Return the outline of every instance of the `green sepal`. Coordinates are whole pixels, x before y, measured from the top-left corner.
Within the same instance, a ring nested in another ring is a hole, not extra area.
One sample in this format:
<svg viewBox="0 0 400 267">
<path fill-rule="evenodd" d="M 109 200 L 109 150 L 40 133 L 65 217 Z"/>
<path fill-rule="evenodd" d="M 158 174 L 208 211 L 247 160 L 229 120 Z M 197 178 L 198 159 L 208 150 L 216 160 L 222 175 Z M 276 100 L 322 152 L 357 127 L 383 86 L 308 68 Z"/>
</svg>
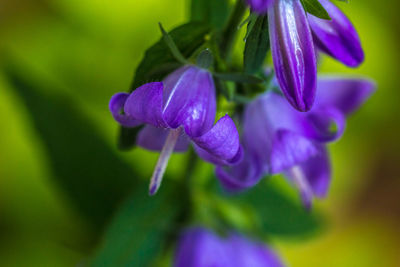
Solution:
<svg viewBox="0 0 400 267">
<path fill-rule="evenodd" d="M 318 0 L 300 0 L 306 12 L 307 12 L 313 15 L 322 19 L 328 20 L 332 20 L 331 19 L 328 13 L 325 9 L 319 2 Z"/>
<path fill-rule="evenodd" d="M 159 25 L 162 35 L 164 41 L 168 47 L 170 51 L 174 57 L 179 63 L 184 64 L 188 64 L 188 62 L 187 60 L 182 54 L 179 50 L 177 46 L 172 38 L 164 29 L 161 23 L 159 23 Z"/>
<path fill-rule="evenodd" d="M 270 47 L 269 41 L 268 18 L 267 16 L 260 16 L 252 18 L 248 24 L 245 47 L 244 52 L 244 69 L 245 73 L 249 74 L 253 74 L 260 71 L 265 58 Z"/>
<path fill-rule="evenodd" d="M 210 50 L 208 49 L 201 51 L 197 58 L 196 63 L 197 66 L 201 68 L 207 69 L 211 67 L 213 63 L 213 56 Z"/>
</svg>

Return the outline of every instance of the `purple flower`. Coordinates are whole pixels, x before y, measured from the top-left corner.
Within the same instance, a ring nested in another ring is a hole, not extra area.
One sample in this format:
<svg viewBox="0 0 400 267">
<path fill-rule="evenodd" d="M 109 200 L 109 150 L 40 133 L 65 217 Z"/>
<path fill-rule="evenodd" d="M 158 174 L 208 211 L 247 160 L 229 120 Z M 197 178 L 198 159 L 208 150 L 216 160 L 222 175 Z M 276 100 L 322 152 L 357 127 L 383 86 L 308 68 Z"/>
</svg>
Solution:
<svg viewBox="0 0 400 267">
<path fill-rule="evenodd" d="M 213 126 L 216 113 L 216 103 L 214 82 L 210 73 L 204 69 L 189 65 L 181 68 L 172 73 L 162 82 L 155 82 L 146 84 L 134 90 L 131 94 L 119 93 L 112 97 L 110 103 L 110 110 L 115 120 L 125 127 L 134 127 L 142 124 L 146 124 L 137 136 L 137 144 L 145 149 L 161 151 L 161 153 L 150 183 L 150 195 L 155 194 L 159 187 L 170 156 L 173 151 L 186 151 L 190 140 L 204 159 L 223 165 L 232 164 L 239 160 L 241 152 L 238 132 L 232 119 L 227 114 L 223 117 Z"/>
<path fill-rule="evenodd" d="M 246 0 L 252 11 L 258 14 L 263 14 L 267 12 L 268 8 L 272 5 L 275 0 Z"/>
<path fill-rule="evenodd" d="M 220 237 L 208 229 L 202 228 L 192 228 L 183 233 L 179 241 L 174 260 L 174 267 L 279 267 L 283 266 L 280 260 L 273 251 L 268 248 L 263 244 L 251 241 L 243 237 L 236 234 L 232 234 L 225 238 Z"/>
<path fill-rule="evenodd" d="M 300 0 L 277 0 L 268 12 L 271 49 L 276 75 L 280 86 L 286 98 L 293 107 L 300 111 L 306 111 L 310 110 L 313 104 L 315 96 L 317 70 L 316 63 L 316 59 L 311 31 L 308 22 L 307 17 Z"/>
<path fill-rule="evenodd" d="M 364 60 L 364 54 L 359 37 L 353 25 L 343 12 L 331 2 L 327 0 L 319 0 L 319 1 L 330 15 L 331 20 L 327 20 L 321 19 L 309 14 L 308 18 L 312 31 L 315 45 L 322 51 L 346 65 L 350 67 L 358 67 Z"/>
<path fill-rule="evenodd" d="M 327 194 L 331 177 L 330 163 L 325 144 L 340 138 L 344 131 L 346 115 L 356 110 L 371 94 L 374 90 L 375 84 L 368 80 L 344 78 L 324 77 L 319 80 L 317 85 L 318 89 L 315 106 L 311 111 L 303 113 L 292 109 L 282 96 L 274 92 L 269 92 L 256 99 L 246 107 L 243 118 L 243 131 L 242 142 L 244 150 L 244 160 L 232 167 L 218 167 L 216 171 L 218 177 L 226 189 L 236 191 L 253 186 L 266 174 L 284 173 L 298 188 L 305 206 L 309 208 L 313 197 L 323 198 Z"/>
</svg>

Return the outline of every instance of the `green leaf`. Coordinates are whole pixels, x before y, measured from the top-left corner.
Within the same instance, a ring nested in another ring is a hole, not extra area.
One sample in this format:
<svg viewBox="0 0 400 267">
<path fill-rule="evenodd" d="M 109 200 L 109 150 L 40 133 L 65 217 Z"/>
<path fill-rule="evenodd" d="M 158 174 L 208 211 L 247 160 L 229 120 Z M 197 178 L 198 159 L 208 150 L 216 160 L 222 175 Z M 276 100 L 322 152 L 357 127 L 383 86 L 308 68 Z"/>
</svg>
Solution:
<svg viewBox="0 0 400 267">
<path fill-rule="evenodd" d="M 131 87 L 131 91 L 135 90 L 139 86 L 147 82 L 154 81 L 160 81 L 169 73 L 181 65 L 172 54 L 165 42 L 161 39 L 147 50 L 141 62 L 136 70 L 135 77 Z M 206 36 L 210 30 L 209 26 L 202 23 L 197 23 L 194 22 L 182 25 L 170 31 L 168 35 L 173 39 L 178 49 L 182 54 L 184 58 L 188 58 L 200 47 L 206 42 Z M 127 150 L 133 147 L 135 143 L 137 133 L 137 129 L 127 128 L 122 127 L 120 133 L 118 144 L 119 148 Z"/>
<path fill-rule="evenodd" d="M 147 82 L 155 80 L 162 80 L 175 66 L 175 69 L 178 63 L 163 40 L 161 39 L 147 50 L 141 62 L 136 70 L 134 82 L 131 87 L 131 91 L 135 90 L 139 86 Z M 169 35 L 174 41 L 179 50 L 185 58 L 189 58 L 200 46 L 204 44 L 206 40 L 206 36 L 209 32 L 210 28 L 202 23 L 198 23 L 192 22 L 179 26 L 168 33 Z M 164 66 L 174 66 L 170 68 Z"/>
<path fill-rule="evenodd" d="M 191 9 L 191 21 L 197 21 L 206 23 L 212 27 L 217 29 L 221 29 L 226 23 L 229 17 L 230 7 L 229 0 L 192 0 Z"/>
<path fill-rule="evenodd" d="M 227 81 L 231 81 L 241 83 L 247 83 L 252 84 L 265 82 L 263 80 L 255 76 L 247 74 L 241 73 L 213 73 L 213 75 L 217 78 L 221 80 Z"/>
<path fill-rule="evenodd" d="M 307 12 L 313 15 L 322 19 L 330 20 L 331 19 L 328 13 L 325 9 L 319 2 L 318 0 L 301 0 L 301 2 L 306 12 Z"/>
<path fill-rule="evenodd" d="M 268 181 L 267 183 L 263 182 L 246 192 L 237 195 L 231 196 L 232 201 L 237 201 L 238 205 L 243 204 L 253 211 L 255 215 L 259 218 L 259 223 L 258 227 L 260 232 L 266 233 L 270 235 L 290 237 L 298 237 L 312 234 L 321 229 L 322 223 L 322 219 L 314 214 L 306 211 L 302 205 L 283 193 L 281 189 L 275 186 Z"/>
<path fill-rule="evenodd" d="M 132 128 L 128 128 L 122 127 L 119 128 L 118 142 L 117 145 L 118 149 L 123 151 L 127 151 L 136 145 L 136 137 L 139 132 L 143 129 L 144 125 L 140 125 L 140 126 Z"/>
<path fill-rule="evenodd" d="M 102 267 L 111 266 L 152 266 L 156 258 L 161 255 L 169 239 L 173 236 L 177 221 L 181 213 L 182 203 L 177 201 L 178 189 L 175 185 L 171 185 L 172 181 L 167 181 L 170 183 L 165 183 L 159 193 L 154 197 L 148 197 L 148 187 L 147 183 L 140 186 L 122 206 L 115 216 L 104 236 L 100 246 L 97 248 L 90 266 Z"/>
<path fill-rule="evenodd" d="M 163 39 L 166 44 L 170 50 L 170 51 L 174 57 L 179 63 L 184 64 L 188 64 L 188 62 L 184 56 L 181 53 L 175 43 L 171 37 L 164 29 L 161 23 L 159 23 L 159 26 L 162 33 Z"/>
<path fill-rule="evenodd" d="M 252 74 L 258 72 L 261 68 L 265 58 L 269 49 L 269 41 L 268 20 L 267 16 L 259 16 L 251 20 L 248 25 L 248 31 L 245 45 L 244 54 L 244 69 L 245 73 Z"/>
<path fill-rule="evenodd" d="M 14 59 L 7 59 L 2 61 L 6 63 L 5 74 L 15 92 L 21 99 L 30 117 L 30 121 L 35 129 L 42 143 L 43 150 L 47 157 L 51 174 L 53 178 L 73 207 L 81 213 L 91 223 L 94 230 L 102 230 L 103 225 L 110 217 L 119 203 L 130 191 L 136 184 L 138 175 L 132 167 L 120 158 L 110 145 L 98 134 L 99 130 L 94 125 L 91 118 L 79 107 L 77 102 L 69 95 L 62 92 L 66 91 L 47 79 L 44 79 L 42 74 L 25 67 L 25 65 Z"/>
</svg>

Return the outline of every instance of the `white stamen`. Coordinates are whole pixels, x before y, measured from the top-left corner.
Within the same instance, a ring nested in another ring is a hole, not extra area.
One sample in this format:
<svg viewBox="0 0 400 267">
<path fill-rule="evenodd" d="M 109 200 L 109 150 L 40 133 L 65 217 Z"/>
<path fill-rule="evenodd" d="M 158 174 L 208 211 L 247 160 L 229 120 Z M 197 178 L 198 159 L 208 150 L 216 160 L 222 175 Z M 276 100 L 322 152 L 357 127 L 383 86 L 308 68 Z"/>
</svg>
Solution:
<svg viewBox="0 0 400 267">
<path fill-rule="evenodd" d="M 299 166 L 295 166 L 290 169 L 291 176 L 294 183 L 299 190 L 301 194 L 301 196 L 307 208 L 310 208 L 312 199 L 313 193 L 312 189 L 305 176 L 303 171 L 302 170 Z"/>
<path fill-rule="evenodd" d="M 176 129 L 171 129 L 165 142 L 161 152 L 159 158 L 152 175 L 149 188 L 149 193 L 150 195 L 154 195 L 158 190 L 161 184 L 163 176 L 165 172 L 170 157 L 173 151 L 177 141 L 182 131 L 180 127 Z"/>
</svg>

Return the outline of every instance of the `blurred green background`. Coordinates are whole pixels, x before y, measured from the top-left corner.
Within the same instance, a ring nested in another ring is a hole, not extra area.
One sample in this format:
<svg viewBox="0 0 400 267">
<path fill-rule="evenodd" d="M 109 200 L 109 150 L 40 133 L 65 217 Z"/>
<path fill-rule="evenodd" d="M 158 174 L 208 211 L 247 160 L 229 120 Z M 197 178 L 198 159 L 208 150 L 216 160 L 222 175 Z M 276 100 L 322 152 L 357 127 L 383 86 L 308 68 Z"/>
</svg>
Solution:
<svg viewBox="0 0 400 267">
<path fill-rule="evenodd" d="M 129 89 L 133 73 L 146 48 L 159 39 L 158 22 L 170 29 L 186 21 L 190 4 L 185 0 L 117 0 L 113 1 L 83 0 L 0 0 L 0 260 L 0 266 L 73 266 L 84 261 L 98 240 L 98 234 L 108 222 L 116 207 L 131 190 L 137 177 L 146 178 L 151 172 L 158 154 L 138 149 L 128 153 L 118 152 L 116 146 L 117 126 L 108 112 L 108 102 L 112 94 Z M 397 169 L 400 163 L 398 133 L 400 91 L 398 85 L 400 55 L 399 50 L 400 22 L 397 11 L 400 7 L 397 1 L 353 1 L 349 4 L 339 4 L 357 27 L 365 49 L 366 61 L 358 70 L 348 69 L 328 58 L 323 58 L 320 72 L 360 74 L 371 77 L 377 81 L 379 89 L 361 110 L 349 118 L 347 130 L 341 141 L 330 146 L 334 169 L 334 179 L 328 198 L 317 203 L 316 208 L 326 216 L 327 226 L 319 234 L 306 239 L 274 238 L 273 245 L 290 266 L 395 266 L 400 265 L 400 183 Z M 167 172 L 178 179 L 185 155 L 174 155 Z M 206 165 L 209 172 L 213 169 L 210 165 Z M 24 89 L 28 85 L 35 90 Z M 103 196 L 96 199 L 91 196 Z"/>
</svg>

